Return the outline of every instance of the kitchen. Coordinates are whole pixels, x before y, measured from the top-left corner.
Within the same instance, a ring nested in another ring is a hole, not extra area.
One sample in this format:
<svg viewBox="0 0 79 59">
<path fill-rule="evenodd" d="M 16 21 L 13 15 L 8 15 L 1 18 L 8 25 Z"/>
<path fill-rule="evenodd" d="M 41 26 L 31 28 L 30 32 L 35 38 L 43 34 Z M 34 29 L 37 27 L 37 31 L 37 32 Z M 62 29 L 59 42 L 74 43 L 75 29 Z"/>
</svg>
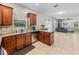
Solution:
<svg viewBox="0 0 79 59">
<path fill-rule="evenodd" d="M 71 54 L 69 55 L 79 54 L 79 45 L 78 47 L 79 43 L 79 9 L 78 7 L 79 3 L 1 3 L 0 6 L 0 52 L 1 52 L 0 54 L 5 55 L 56 55 L 67 54 L 65 55 Z"/>
<path fill-rule="evenodd" d="M 54 41 L 54 34 L 53 25 L 52 27 L 53 22 L 50 17 L 42 16 L 41 15 L 41 14 L 37 12 L 32 10 L 33 9 L 28 8 L 24 8 L 26 7 L 21 4 L 11 3 L 13 4 L 9 3 L 2 3 L 4 4 L 0 4 L 0 44 L 1 42 L 0 47 L 1 47 L 0 51 L 2 50 L 6 52 L 7 53 L 2 52 L 2 54 L 7 54 L 11 55 L 9 54 L 13 53 L 12 55 L 16 54 L 14 52 L 28 47 L 30 48 L 26 49 L 26 50 L 30 49 L 29 50 L 32 48 L 28 46 L 30 46 L 34 43 L 38 42 L 39 41 L 43 43 L 48 46 L 49 46 L 53 45 Z M 42 20 L 45 20 L 45 22 L 42 22 Z M 33 46 L 31 47 L 35 48 L 37 47 Z"/>
</svg>

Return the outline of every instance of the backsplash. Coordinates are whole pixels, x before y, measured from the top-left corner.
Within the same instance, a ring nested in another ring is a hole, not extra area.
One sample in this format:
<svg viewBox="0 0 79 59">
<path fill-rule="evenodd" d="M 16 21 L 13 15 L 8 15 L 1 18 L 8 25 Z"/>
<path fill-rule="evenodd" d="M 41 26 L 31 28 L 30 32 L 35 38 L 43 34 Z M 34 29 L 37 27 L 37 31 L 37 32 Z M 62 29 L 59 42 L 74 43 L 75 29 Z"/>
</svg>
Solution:
<svg viewBox="0 0 79 59">
<path fill-rule="evenodd" d="M 0 34 L 4 34 L 16 32 L 16 30 L 14 26 L 0 26 Z"/>
<path fill-rule="evenodd" d="M 27 32 L 27 27 L 17 27 L 13 25 L 11 26 L 0 26 L 0 34 L 7 34 L 19 32 L 24 31 L 22 32 Z"/>
<path fill-rule="evenodd" d="M 8 34 L 12 33 L 21 32 L 22 29 L 24 32 L 30 31 L 33 31 L 33 28 L 32 27 L 34 26 L 26 27 L 28 26 L 24 27 L 17 27 L 13 25 L 9 26 L 0 26 L 0 34 Z M 39 26 L 35 25 L 34 27 L 36 28 L 34 30 L 37 31 L 39 30 Z M 27 30 L 27 28 L 28 28 L 28 29 Z"/>
</svg>

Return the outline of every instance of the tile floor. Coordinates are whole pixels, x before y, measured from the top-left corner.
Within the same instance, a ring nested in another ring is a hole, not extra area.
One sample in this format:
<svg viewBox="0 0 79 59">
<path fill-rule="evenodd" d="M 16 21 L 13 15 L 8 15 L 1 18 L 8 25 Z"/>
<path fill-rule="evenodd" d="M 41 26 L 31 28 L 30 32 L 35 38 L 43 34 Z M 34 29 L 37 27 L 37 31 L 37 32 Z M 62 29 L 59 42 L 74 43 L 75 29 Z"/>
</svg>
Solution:
<svg viewBox="0 0 79 59">
<path fill-rule="evenodd" d="M 59 54 L 57 55 L 68 54 L 66 55 L 73 54 L 79 54 L 79 33 L 78 32 L 72 33 L 67 33 L 55 32 L 54 37 L 55 42 L 54 43 L 52 46 L 49 46 L 40 42 L 37 42 L 33 44 L 36 48 L 35 48 L 25 55 L 54 55 Z"/>
</svg>

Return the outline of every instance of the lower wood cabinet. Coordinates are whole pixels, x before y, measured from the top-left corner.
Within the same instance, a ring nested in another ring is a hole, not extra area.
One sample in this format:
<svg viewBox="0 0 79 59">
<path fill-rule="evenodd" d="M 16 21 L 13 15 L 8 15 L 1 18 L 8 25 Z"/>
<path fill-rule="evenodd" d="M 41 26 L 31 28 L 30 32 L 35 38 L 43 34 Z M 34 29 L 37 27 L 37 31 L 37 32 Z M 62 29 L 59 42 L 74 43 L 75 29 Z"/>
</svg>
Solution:
<svg viewBox="0 0 79 59">
<path fill-rule="evenodd" d="M 26 45 L 28 45 L 32 43 L 32 36 L 30 32 L 26 34 Z"/>
<path fill-rule="evenodd" d="M 44 42 L 44 32 L 41 31 L 37 34 L 39 35 L 38 38 L 39 36 L 38 41 Z"/>
<path fill-rule="evenodd" d="M 52 33 L 40 31 L 39 34 L 39 39 L 38 40 L 48 45 L 52 45 L 54 42 L 54 33 Z"/>
<path fill-rule="evenodd" d="M 49 45 L 50 45 L 50 41 L 51 37 L 50 39 L 50 33 L 44 32 L 44 43 L 45 43 Z"/>
<path fill-rule="evenodd" d="M 17 49 L 23 48 L 25 43 L 26 38 L 25 35 L 21 34 L 20 34 L 16 36 L 16 43 Z"/>
<path fill-rule="evenodd" d="M 2 43 L 3 47 L 7 52 L 8 54 L 12 52 L 16 49 L 16 43 L 15 36 L 7 36 L 9 37 L 4 37 Z"/>
<path fill-rule="evenodd" d="M 24 48 L 23 47 L 28 45 L 32 43 L 32 40 L 31 33 L 23 33 L 25 34 L 20 34 L 11 36 L 3 37 L 2 39 L 2 43 L 3 47 L 7 52 L 9 54 L 14 51 L 18 49 Z"/>
<path fill-rule="evenodd" d="M 3 47 L 7 52 L 8 54 L 18 49 L 23 48 L 23 47 L 28 45 L 32 43 L 32 35 L 29 31 L 29 33 L 20 34 L 11 36 L 3 37 L 2 40 L 3 38 L 2 43 Z M 54 42 L 54 33 L 45 32 L 39 31 L 41 32 L 38 32 L 36 36 L 37 40 L 42 42 L 48 45 L 52 45 Z"/>
</svg>

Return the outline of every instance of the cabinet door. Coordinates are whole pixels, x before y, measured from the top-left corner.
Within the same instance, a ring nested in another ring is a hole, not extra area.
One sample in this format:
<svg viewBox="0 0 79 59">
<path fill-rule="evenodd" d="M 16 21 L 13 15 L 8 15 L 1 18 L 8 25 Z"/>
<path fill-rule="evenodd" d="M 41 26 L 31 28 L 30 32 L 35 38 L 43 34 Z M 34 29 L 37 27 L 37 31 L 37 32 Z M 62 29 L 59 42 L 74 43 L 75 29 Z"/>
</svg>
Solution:
<svg viewBox="0 0 79 59">
<path fill-rule="evenodd" d="M 24 46 L 24 39 L 25 39 L 23 35 L 18 35 L 16 36 L 17 44 L 17 49 L 23 48 Z"/>
<path fill-rule="evenodd" d="M 36 15 L 33 15 L 33 25 L 36 25 Z"/>
<path fill-rule="evenodd" d="M 50 40 L 51 46 L 54 42 L 54 33 L 51 33 Z"/>
<path fill-rule="evenodd" d="M 44 37 L 45 39 L 44 43 L 48 44 L 49 46 L 50 44 L 50 33 L 45 32 Z"/>
<path fill-rule="evenodd" d="M 8 37 L 4 37 L 3 40 L 3 46 L 5 50 L 6 50 L 8 54 L 15 50 L 16 49 L 16 45 L 15 36 L 10 36 Z"/>
<path fill-rule="evenodd" d="M 11 25 L 12 23 L 12 15 L 13 9 L 5 6 L 3 6 L 3 25 Z"/>
<path fill-rule="evenodd" d="M 31 13 L 30 18 L 30 24 L 33 25 L 33 15 Z"/>
<path fill-rule="evenodd" d="M 39 41 L 44 42 L 44 32 L 39 32 Z"/>
<path fill-rule="evenodd" d="M 32 37 L 31 33 L 27 33 L 26 36 L 26 45 L 28 45 L 32 43 Z"/>
<path fill-rule="evenodd" d="M 29 20 L 28 21 L 30 20 L 30 25 L 36 25 L 36 15 L 31 13 L 26 14 L 28 15 Z"/>
<path fill-rule="evenodd" d="M 2 5 L 0 5 L 0 26 L 2 23 Z"/>
</svg>

